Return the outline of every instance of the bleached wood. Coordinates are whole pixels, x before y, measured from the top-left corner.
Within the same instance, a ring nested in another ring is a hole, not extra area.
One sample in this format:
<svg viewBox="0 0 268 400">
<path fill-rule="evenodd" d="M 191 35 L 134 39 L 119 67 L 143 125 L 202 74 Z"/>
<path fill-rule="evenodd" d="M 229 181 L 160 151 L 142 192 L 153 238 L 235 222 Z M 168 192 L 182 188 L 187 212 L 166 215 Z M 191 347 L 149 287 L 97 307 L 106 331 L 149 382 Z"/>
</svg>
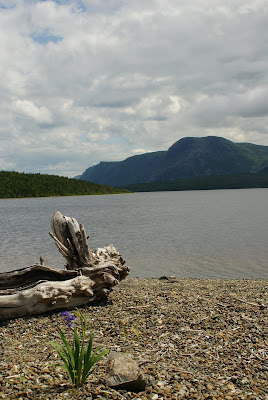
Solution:
<svg viewBox="0 0 268 400">
<path fill-rule="evenodd" d="M 10 272 L 0 273 L 0 320 L 8 319 L 68 309 L 85 304 L 95 303 L 105 300 L 114 287 L 129 274 L 129 270 L 118 251 L 111 245 L 92 251 L 88 245 L 84 226 L 79 224 L 74 218 L 66 217 L 57 211 L 53 213 L 51 224 L 53 232 L 50 234 L 59 250 L 67 262 L 65 270 L 54 269 L 43 265 L 38 264 Z"/>
<path fill-rule="evenodd" d="M 9 294 L 0 296 L 0 320 L 32 315 L 76 307 L 95 300 L 102 294 L 93 292 L 94 281 L 87 277 L 81 276 L 76 276 L 78 277 L 63 281 L 47 281 L 38 283 L 34 286 Z"/>
<path fill-rule="evenodd" d="M 94 262 L 91 251 L 87 243 L 86 235 L 85 230 L 82 224 L 79 226 L 78 222 L 74 218 L 66 217 L 57 211 L 53 213 L 51 225 L 53 233 L 50 233 L 53 238 L 54 239 L 59 250 L 67 260 L 67 264 L 66 268 L 69 269 L 83 268 L 85 266 L 90 266 Z"/>
</svg>

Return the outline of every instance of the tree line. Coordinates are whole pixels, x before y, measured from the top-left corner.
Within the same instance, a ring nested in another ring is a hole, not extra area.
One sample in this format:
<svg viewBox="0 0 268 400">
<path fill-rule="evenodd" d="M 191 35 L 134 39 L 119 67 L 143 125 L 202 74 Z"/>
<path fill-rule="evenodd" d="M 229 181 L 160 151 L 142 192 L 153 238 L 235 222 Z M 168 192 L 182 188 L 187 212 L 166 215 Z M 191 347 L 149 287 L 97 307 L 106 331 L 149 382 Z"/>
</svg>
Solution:
<svg viewBox="0 0 268 400">
<path fill-rule="evenodd" d="M 128 193 L 127 189 L 116 188 L 71 178 L 54 175 L 26 173 L 21 173 L 13 171 L 0 171 L 0 198 L 12 198 L 35 197 L 64 196 L 81 195 L 94 195 L 105 194 Z"/>
<path fill-rule="evenodd" d="M 203 176 L 193 178 L 177 180 L 151 182 L 147 183 L 141 183 L 126 185 L 124 187 L 134 192 L 170 191 L 200 190 L 230 189 L 255 188 L 268 188 L 268 169 L 262 173 L 258 174 L 225 175 Z"/>
</svg>

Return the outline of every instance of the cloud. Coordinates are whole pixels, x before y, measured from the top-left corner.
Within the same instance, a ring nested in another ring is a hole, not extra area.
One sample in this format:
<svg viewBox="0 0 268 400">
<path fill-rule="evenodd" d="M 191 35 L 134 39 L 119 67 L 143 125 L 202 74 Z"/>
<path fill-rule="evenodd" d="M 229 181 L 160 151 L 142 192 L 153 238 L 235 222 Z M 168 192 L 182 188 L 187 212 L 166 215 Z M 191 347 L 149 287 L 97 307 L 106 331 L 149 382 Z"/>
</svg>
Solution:
<svg viewBox="0 0 268 400">
<path fill-rule="evenodd" d="M 153 152 L 153 150 L 143 149 L 133 149 L 132 152 L 133 155 L 138 155 L 146 153 Z"/>
<path fill-rule="evenodd" d="M 30 101 L 28 100 L 16 100 L 13 105 L 14 107 L 14 111 L 22 114 L 31 118 L 37 122 L 40 123 L 51 123 L 52 121 L 51 115 L 47 107 L 42 106 L 40 107 L 37 106 Z"/>
<path fill-rule="evenodd" d="M 268 7 L 265 0 L 240 0 L 223 2 L 219 0 L 150 0 L 146 1 L 96 0 L 63 1 L 59 0 L 12 0 L 7 3 L 0 0 L 0 39 L 2 44 L 0 62 L 0 169 L 14 169 L 19 171 L 49 173 L 72 176 L 82 173 L 89 166 L 105 160 L 120 160 L 142 151 L 146 152 L 166 149 L 181 137 L 215 135 L 236 141 L 247 141 L 268 146 L 268 95 L 268 58 L 264 39 L 268 33 L 267 19 Z"/>
</svg>

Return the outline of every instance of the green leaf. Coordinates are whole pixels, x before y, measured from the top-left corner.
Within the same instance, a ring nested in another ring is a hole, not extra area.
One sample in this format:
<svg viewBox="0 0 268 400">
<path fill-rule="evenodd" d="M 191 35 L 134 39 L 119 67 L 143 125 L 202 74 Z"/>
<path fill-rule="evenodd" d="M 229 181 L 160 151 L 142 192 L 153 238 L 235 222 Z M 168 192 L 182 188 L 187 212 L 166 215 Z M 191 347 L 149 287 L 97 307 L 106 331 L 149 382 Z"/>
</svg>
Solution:
<svg viewBox="0 0 268 400">
<path fill-rule="evenodd" d="M 52 365 L 59 366 L 67 371 L 69 377 L 72 383 L 74 384 L 74 378 L 73 367 L 64 348 L 60 345 L 56 343 L 51 342 L 51 344 L 57 352 L 64 364 L 54 364 Z"/>
<path fill-rule="evenodd" d="M 76 327 L 74 324 L 74 336 L 73 349 L 74 359 L 75 361 L 78 360 L 80 351 L 80 342 Z"/>
<path fill-rule="evenodd" d="M 68 342 L 63 333 L 59 327 L 57 327 L 58 331 L 63 342 L 67 353 L 68 353 L 68 357 L 71 364 L 72 364 L 73 368 L 75 368 L 75 364 L 74 355 L 70 346 Z"/>
<path fill-rule="evenodd" d="M 100 360 L 100 358 L 109 353 L 109 350 L 104 350 L 96 356 L 96 354 L 99 349 L 99 346 L 97 349 L 90 358 L 84 367 L 83 375 L 82 377 L 81 384 L 82 386 L 89 375 L 92 371 L 93 366 Z"/>
<path fill-rule="evenodd" d="M 104 356 L 104 355 L 109 353 L 109 350 L 104 350 L 96 356 L 93 360 L 92 362 L 94 366 L 97 362 L 98 362 L 100 358 Z"/>
<path fill-rule="evenodd" d="M 93 341 L 93 335 L 94 334 L 90 333 L 90 338 L 88 343 L 87 344 L 86 349 L 84 355 L 84 368 L 82 376 L 82 381 L 85 380 L 85 375 L 86 377 L 87 371 L 91 370 L 90 357 L 92 349 Z"/>
</svg>

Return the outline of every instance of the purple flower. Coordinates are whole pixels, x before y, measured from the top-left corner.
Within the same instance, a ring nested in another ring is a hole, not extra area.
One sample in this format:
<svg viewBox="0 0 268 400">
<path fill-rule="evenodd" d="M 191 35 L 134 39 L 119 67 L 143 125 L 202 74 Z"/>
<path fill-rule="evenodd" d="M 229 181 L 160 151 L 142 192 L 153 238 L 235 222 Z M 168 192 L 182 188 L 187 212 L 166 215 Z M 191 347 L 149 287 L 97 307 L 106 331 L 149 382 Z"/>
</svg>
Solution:
<svg viewBox="0 0 268 400">
<path fill-rule="evenodd" d="M 68 327 L 72 327 L 72 322 L 75 318 L 74 316 L 67 311 L 63 311 L 60 313 L 60 317 L 62 317 L 64 321 L 67 325 Z"/>
</svg>

